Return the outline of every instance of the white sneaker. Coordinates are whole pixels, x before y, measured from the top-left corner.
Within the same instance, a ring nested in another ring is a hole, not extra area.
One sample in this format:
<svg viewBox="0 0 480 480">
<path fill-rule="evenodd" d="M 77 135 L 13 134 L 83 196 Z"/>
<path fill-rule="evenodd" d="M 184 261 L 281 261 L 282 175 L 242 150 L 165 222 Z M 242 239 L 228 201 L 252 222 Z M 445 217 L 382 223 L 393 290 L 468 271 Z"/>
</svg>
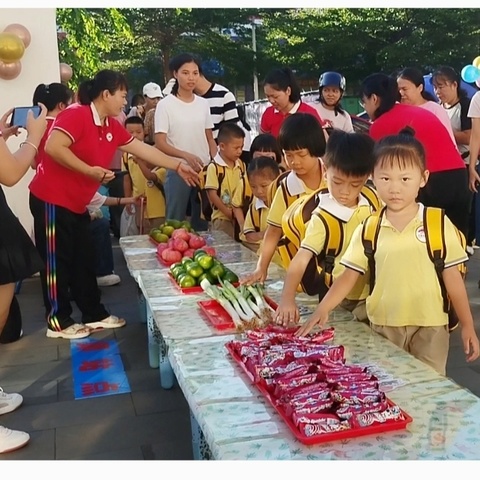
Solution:
<svg viewBox="0 0 480 480">
<path fill-rule="evenodd" d="M 111 286 L 119 284 L 121 282 L 121 278 L 118 275 L 114 274 L 110 274 L 105 276 L 97 277 L 97 285 L 100 286 Z"/>
<path fill-rule="evenodd" d="M 23 397 L 19 394 L 15 393 L 9 394 L 5 393 L 0 386 L 0 415 L 8 413 L 13 411 L 17 409 L 23 402 Z"/>
<path fill-rule="evenodd" d="M 466 250 L 468 254 L 468 255 L 472 256 L 475 252 L 474 251 L 474 247 L 469 245 L 466 246 Z"/>
<path fill-rule="evenodd" d="M 18 449 L 22 447 L 27 444 L 30 438 L 29 434 L 21 431 L 11 430 L 7 428 L 0 425 L 0 453 L 7 453 Z"/>
</svg>

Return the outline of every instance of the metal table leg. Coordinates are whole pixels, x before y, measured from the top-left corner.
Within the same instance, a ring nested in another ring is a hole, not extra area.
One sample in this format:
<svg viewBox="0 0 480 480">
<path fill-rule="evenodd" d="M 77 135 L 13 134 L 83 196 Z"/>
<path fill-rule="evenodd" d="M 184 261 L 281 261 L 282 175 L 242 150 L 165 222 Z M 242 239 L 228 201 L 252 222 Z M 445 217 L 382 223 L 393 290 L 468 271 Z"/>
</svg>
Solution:
<svg viewBox="0 0 480 480">
<path fill-rule="evenodd" d="M 194 460 L 212 460 L 212 454 L 207 442 L 199 425 L 193 414 L 190 409 L 191 426 L 192 436 L 192 444 L 193 456 Z"/>
<path fill-rule="evenodd" d="M 146 315 L 147 321 L 148 345 L 149 360 L 149 364 L 151 368 L 159 368 L 159 344 L 157 339 L 160 334 L 156 325 L 153 317 L 153 313 L 149 307 L 147 302 L 145 302 Z"/>
<path fill-rule="evenodd" d="M 147 323 L 147 309 L 146 305 L 147 303 L 145 298 L 140 288 L 137 287 L 137 298 L 140 316 L 141 322 L 143 323 Z"/>
</svg>

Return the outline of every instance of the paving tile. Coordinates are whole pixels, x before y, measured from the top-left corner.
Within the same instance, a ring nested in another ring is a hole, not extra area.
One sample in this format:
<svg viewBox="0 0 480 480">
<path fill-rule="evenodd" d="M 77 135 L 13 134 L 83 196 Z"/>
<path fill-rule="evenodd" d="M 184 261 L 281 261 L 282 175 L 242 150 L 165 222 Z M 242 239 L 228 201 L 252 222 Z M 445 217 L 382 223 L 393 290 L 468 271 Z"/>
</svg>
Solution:
<svg viewBox="0 0 480 480">
<path fill-rule="evenodd" d="M 3 454 L 1 456 L 1 460 L 9 460 L 24 461 L 33 459 L 44 460 L 55 460 L 55 429 L 46 429 L 39 431 L 29 431 L 30 439 L 29 443 L 21 449 L 14 452 Z M 5 422 L 4 425 L 10 428 L 12 426 Z"/>
<path fill-rule="evenodd" d="M 87 454 L 77 456 L 75 452 L 67 459 L 69 460 L 88 460 L 113 461 L 144 460 L 144 455 L 140 446 L 132 446 L 131 448 L 127 448 L 118 450 Z"/>
<path fill-rule="evenodd" d="M 457 383 L 463 387 L 471 391 L 474 395 L 480 396 L 480 373 L 469 367 L 455 367 L 447 370 L 447 375 L 451 377 Z"/>
<path fill-rule="evenodd" d="M 30 432 L 38 430 L 93 424 L 108 425 L 116 423 L 120 418 L 135 418 L 135 409 L 130 394 L 120 394 L 110 396 L 67 401 L 36 405 L 24 405 L 17 411 L 2 416 L 2 420 L 8 416 L 9 427 Z"/>
<path fill-rule="evenodd" d="M 48 362 L 52 362 L 58 360 L 58 348 L 54 345 L 42 347 L 28 348 L 2 349 L 0 356 L 0 367 L 26 365 Z"/>
<path fill-rule="evenodd" d="M 57 428 L 56 438 L 57 452 L 57 459 L 86 458 L 93 454 L 98 455 L 104 452 L 113 452 L 131 448 L 132 445 L 140 445 L 143 450 L 156 443 L 166 443 L 171 442 L 177 445 L 190 441 L 191 435 L 189 414 L 184 412 L 170 412 L 141 416 L 123 416 L 112 421 L 90 422 L 86 421 L 80 425 Z M 79 442 L 78 438 L 88 438 L 94 441 Z"/>
<path fill-rule="evenodd" d="M 154 413 L 158 413 L 177 410 L 182 410 L 188 414 L 189 410 L 188 405 L 180 388 L 179 387 L 175 387 L 169 390 L 164 390 L 160 388 L 153 390 L 137 391 L 131 394 L 137 416 L 138 415 L 146 415 Z"/>
</svg>

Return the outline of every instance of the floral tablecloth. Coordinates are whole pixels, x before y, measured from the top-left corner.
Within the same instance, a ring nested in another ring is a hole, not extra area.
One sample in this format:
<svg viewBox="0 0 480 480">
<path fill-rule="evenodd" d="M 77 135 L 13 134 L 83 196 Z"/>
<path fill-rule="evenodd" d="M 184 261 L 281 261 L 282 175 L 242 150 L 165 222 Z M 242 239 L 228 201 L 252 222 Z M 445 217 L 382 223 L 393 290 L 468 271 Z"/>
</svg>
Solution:
<svg viewBox="0 0 480 480">
<path fill-rule="evenodd" d="M 414 419 L 407 429 L 310 446 L 306 446 L 296 439 L 283 421 L 233 361 L 224 347 L 225 342 L 235 337 L 227 336 L 194 339 L 171 344 L 168 355 L 177 379 L 215 459 L 316 459 L 365 460 L 382 459 L 396 460 L 407 459 L 480 459 L 480 399 L 447 378 L 440 376 L 432 369 L 371 331 L 368 327 L 353 320 L 344 320 L 339 316 L 330 322 L 336 329 L 335 343 L 347 346 L 347 362 L 375 364 L 386 374 L 384 378 L 387 389 L 390 380 L 397 386 L 386 394 Z"/>
</svg>

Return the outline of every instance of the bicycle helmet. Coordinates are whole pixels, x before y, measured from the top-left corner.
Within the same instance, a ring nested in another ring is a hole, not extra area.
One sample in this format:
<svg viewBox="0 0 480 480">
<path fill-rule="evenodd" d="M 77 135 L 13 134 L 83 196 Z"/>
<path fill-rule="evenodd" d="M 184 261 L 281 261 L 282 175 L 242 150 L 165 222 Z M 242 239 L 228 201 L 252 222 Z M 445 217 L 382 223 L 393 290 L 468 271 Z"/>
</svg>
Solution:
<svg viewBox="0 0 480 480">
<path fill-rule="evenodd" d="M 319 88 L 330 86 L 334 86 L 339 88 L 343 93 L 346 87 L 346 81 L 344 76 L 336 72 L 325 72 L 320 75 L 319 80 Z"/>
</svg>

